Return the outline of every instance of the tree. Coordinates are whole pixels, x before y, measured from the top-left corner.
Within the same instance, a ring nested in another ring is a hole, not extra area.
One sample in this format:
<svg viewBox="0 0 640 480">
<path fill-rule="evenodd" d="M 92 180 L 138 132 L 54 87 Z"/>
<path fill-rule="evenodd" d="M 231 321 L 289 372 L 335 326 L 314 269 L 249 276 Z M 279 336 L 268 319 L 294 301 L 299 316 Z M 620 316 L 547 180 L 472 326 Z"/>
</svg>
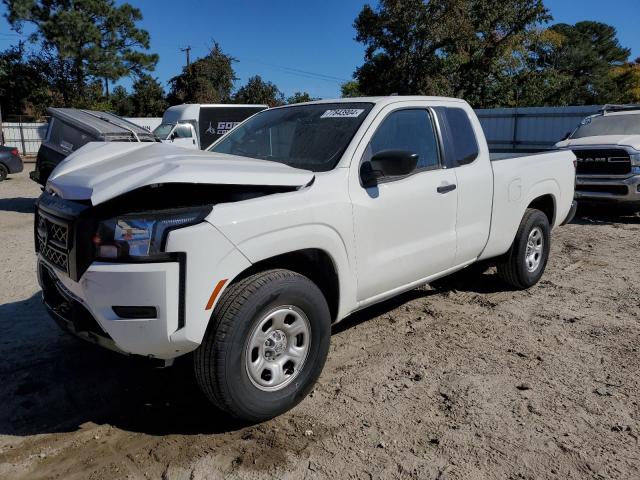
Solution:
<svg viewBox="0 0 640 480">
<path fill-rule="evenodd" d="M 350 98 L 362 96 L 362 94 L 360 90 L 360 86 L 358 82 L 354 80 L 350 80 L 340 85 L 341 91 L 341 97 L 346 98 Z"/>
<path fill-rule="evenodd" d="M 34 58 L 27 56 L 24 51 L 24 47 L 21 43 L 18 47 L 12 47 L 0 53 L 0 106 L 4 115 L 15 114 L 25 114 L 37 116 L 43 115 L 52 100 L 52 93 L 46 78 Z"/>
<path fill-rule="evenodd" d="M 149 75 L 142 75 L 133 83 L 133 92 L 130 97 L 133 110 L 132 116 L 141 117 L 161 117 L 168 106 L 164 95 L 164 91 L 158 80 Z"/>
<path fill-rule="evenodd" d="M 236 79 L 232 65 L 236 60 L 223 52 L 218 43 L 214 42 L 211 50 L 205 57 L 198 59 L 183 69 L 181 74 L 174 77 L 169 81 L 170 85 L 169 103 L 173 105 L 184 103 L 223 103 L 230 102 L 233 83 Z"/>
<path fill-rule="evenodd" d="M 124 87 L 120 86 L 116 86 L 113 90 L 109 100 L 111 106 L 110 110 L 114 112 L 118 115 L 125 117 L 129 117 L 134 116 L 134 109 L 132 104 L 130 95 Z"/>
<path fill-rule="evenodd" d="M 71 70 L 74 78 L 74 96 L 80 103 L 85 102 L 88 84 L 98 79 L 105 82 L 105 90 L 108 97 L 108 83 L 133 73 L 137 74 L 153 69 L 158 59 L 157 55 L 144 53 L 149 47 L 149 34 L 135 25 L 142 17 L 140 10 L 126 3 L 116 6 L 114 0 L 2 0 L 7 8 L 7 19 L 13 28 L 21 32 L 25 23 L 29 23 L 35 26 L 35 32 L 29 36 L 32 42 L 41 42 L 44 47 L 53 50 L 61 61 L 69 60 L 72 66 Z M 65 97 L 70 98 L 69 92 L 65 92 Z"/>
<path fill-rule="evenodd" d="M 284 94 L 278 89 L 276 85 L 268 81 L 265 82 L 258 74 L 248 79 L 247 83 L 236 92 L 234 99 L 236 103 L 253 104 L 266 104 L 271 107 L 284 104 Z"/>
<path fill-rule="evenodd" d="M 309 96 L 311 95 L 307 92 L 295 92 L 291 97 L 287 98 L 287 99 L 286 103 L 291 104 L 293 104 L 313 101 L 318 100 L 320 99 Z"/>
<path fill-rule="evenodd" d="M 464 97 L 477 107 L 491 106 L 500 101 L 500 84 L 505 76 L 504 61 L 542 23 L 547 21 L 550 17 L 541 0 L 507 0 L 500 2 L 488 0 L 381 0 L 376 10 L 366 4 L 355 21 L 356 39 L 365 45 L 365 62 L 354 73 L 363 94 L 372 95 L 396 93 L 400 94 L 447 95 Z"/>
<path fill-rule="evenodd" d="M 619 103 L 632 103 L 636 104 L 640 103 L 640 57 L 634 61 L 625 63 L 623 66 L 613 68 L 611 73 L 614 80 L 617 84 L 621 86 L 621 94 L 618 100 Z"/>
<path fill-rule="evenodd" d="M 627 78 L 622 73 L 631 51 L 621 46 L 617 38 L 616 29 L 612 26 L 597 22 L 585 21 L 574 25 L 562 24 L 554 25 L 549 29 L 560 37 L 560 41 L 543 59 L 540 66 L 546 70 L 553 70 L 561 75 L 560 84 L 549 94 L 549 104 L 571 104 L 575 105 L 611 103 L 621 101 L 625 94 Z M 616 68 L 620 75 L 615 75 Z"/>
</svg>

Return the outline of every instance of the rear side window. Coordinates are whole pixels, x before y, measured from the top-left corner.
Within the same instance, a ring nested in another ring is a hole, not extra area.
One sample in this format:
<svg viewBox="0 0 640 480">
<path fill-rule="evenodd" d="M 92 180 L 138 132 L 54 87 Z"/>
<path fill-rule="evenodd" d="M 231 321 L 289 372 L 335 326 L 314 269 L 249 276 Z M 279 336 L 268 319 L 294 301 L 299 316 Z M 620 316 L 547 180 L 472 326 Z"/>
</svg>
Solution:
<svg viewBox="0 0 640 480">
<path fill-rule="evenodd" d="M 419 154 L 417 169 L 430 169 L 439 167 L 438 146 L 431 117 L 428 111 L 421 109 L 407 109 L 393 112 L 386 118 L 375 133 L 371 140 L 368 151 L 369 158 L 381 151 L 388 150 L 405 150 Z"/>
<path fill-rule="evenodd" d="M 476 136 L 466 111 L 460 108 L 438 107 L 436 109 L 444 139 L 444 148 L 447 161 L 449 167 L 453 167 L 472 163 L 477 157 L 479 153 L 479 149 Z"/>
<path fill-rule="evenodd" d="M 50 121 L 47 137 L 47 143 L 56 147 L 65 153 L 68 154 L 76 150 L 93 140 L 88 134 L 66 123 L 52 118 Z"/>
</svg>

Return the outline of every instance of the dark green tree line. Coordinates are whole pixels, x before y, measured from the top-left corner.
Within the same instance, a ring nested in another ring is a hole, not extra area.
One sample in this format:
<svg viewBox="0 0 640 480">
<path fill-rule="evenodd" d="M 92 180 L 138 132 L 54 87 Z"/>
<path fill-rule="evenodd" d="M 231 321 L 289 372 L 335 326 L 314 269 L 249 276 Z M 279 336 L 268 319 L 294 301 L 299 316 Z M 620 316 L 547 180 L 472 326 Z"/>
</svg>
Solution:
<svg viewBox="0 0 640 480">
<path fill-rule="evenodd" d="M 356 39 L 365 45 L 365 61 L 354 73 L 355 81 L 343 85 L 343 96 L 392 94 L 446 95 L 466 98 L 474 107 L 586 104 L 631 101 L 640 101 L 637 92 L 639 84 L 637 68 L 629 59 L 630 51 L 619 44 L 614 27 L 596 22 L 580 22 L 575 25 L 559 24 L 545 27 L 552 17 L 541 0 L 389 0 L 382 0 L 376 8 L 366 5 L 355 20 Z"/>
</svg>

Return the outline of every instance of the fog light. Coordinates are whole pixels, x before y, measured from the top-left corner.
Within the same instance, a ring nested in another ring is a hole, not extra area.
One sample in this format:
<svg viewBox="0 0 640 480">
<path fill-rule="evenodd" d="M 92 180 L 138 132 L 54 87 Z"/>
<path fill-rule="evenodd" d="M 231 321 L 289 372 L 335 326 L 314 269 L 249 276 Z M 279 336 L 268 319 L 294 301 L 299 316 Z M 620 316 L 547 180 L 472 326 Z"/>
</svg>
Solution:
<svg viewBox="0 0 640 480">
<path fill-rule="evenodd" d="M 117 316 L 123 319 L 152 319 L 157 318 L 157 311 L 156 307 L 150 306 L 112 306 L 112 309 Z"/>
</svg>

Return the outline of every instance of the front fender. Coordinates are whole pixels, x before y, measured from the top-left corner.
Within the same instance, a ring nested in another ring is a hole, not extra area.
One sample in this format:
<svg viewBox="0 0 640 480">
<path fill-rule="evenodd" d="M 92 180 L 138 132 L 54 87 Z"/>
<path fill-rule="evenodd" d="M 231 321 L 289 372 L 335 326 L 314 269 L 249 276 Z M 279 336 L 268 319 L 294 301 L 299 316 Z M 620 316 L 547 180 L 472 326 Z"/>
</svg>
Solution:
<svg viewBox="0 0 640 480">
<path fill-rule="evenodd" d="M 307 249 L 317 249 L 326 253 L 332 261 L 338 276 L 339 284 L 339 295 L 338 318 L 341 318 L 354 308 L 356 295 L 354 275 L 346 244 L 339 233 L 333 228 L 327 225 L 319 224 L 303 224 L 266 232 L 239 242 L 236 246 L 241 253 L 253 264 L 280 255 Z"/>
</svg>

